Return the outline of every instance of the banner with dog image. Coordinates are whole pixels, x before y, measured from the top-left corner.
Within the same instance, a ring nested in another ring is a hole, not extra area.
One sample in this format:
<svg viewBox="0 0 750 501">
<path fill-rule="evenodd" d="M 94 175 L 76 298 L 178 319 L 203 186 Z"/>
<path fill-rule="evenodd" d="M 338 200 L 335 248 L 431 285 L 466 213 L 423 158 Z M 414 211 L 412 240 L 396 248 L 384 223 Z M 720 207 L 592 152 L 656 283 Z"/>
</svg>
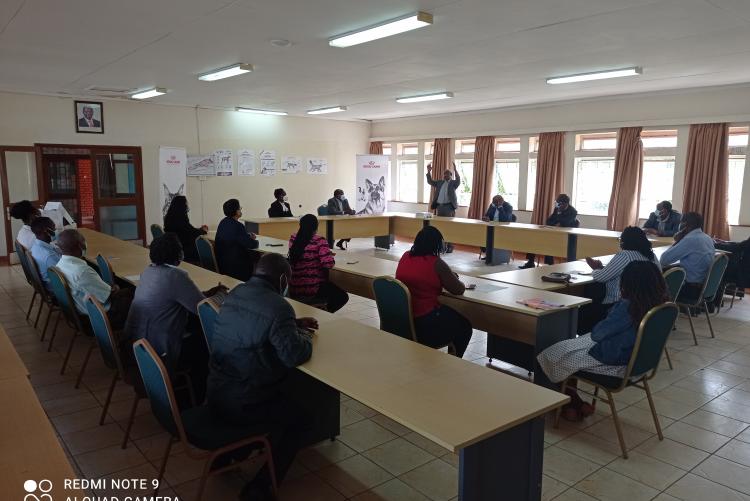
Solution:
<svg viewBox="0 0 750 501">
<path fill-rule="evenodd" d="M 389 170 L 388 162 L 389 157 L 385 155 L 357 155 L 356 159 L 357 165 L 357 187 L 356 212 L 359 214 L 376 214 L 385 212 L 390 189 Z"/>
<path fill-rule="evenodd" d="M 160 204 L 164 216 L 170 205 L 173 198 L 178 195 L 186 195 L 186 176 L 187 156 L 185 148 L 171 147 L 162 147 L 159 148 Z"/>
</svg>

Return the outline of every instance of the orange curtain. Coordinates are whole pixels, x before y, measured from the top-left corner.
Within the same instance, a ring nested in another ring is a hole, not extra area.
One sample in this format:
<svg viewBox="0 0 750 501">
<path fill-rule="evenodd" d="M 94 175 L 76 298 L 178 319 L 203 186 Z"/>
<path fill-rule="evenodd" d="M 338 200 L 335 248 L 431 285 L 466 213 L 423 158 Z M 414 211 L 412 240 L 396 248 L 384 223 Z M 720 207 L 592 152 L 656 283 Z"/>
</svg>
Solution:
<svg viewBox="0 0 750 501">
<path fill-rule="evenodd" d="M 620 128 L 617 138 L 617 146 L 615 158 L 614 174 L 607 219 L 607 229 L 621 231 L 628 226 L 637 225 L 639 208 L 641 182 L 643 169 L 643 150 L 641 138 L 642 127 Z"/>
<path fill-rule="evenodd" d="M 436 138 L 434 141 L 434 145 L 432 165 L 432 178 L 435 180 L 441 180 L 445 171 L 450 169 L 451 163 L 451 155 L 450 148 L 451 142 L 450 138 Z M 433 187 L 430 192 L 430 198 L 427 202 L 429 208 L 436 195 L 436 189 Z"/>
<path fill-rule="evenodd" d="M 383 142 L 381 141 L 372 141 L 374 142 L 370 142 L 369 149 L 369 154 L 382 155 L 383 153 Z"/>
<path fill-rule="evenodd" d="M 484 215 L 492 197 L 492 185 L 494 170 L 495 136 L 477 136 L 475 142 L 475 146 L 473 168 L 473 176 L 471 200 L 468 212 L 468 217 L 474 219 L 481 219 Z"/>
<path fill-rule="evenodd" d="M 728 207 L 728 124 L 724 123 L 715 124 L 696 124 L 690 126 L 683 198 L 683 213 L 692 211 L 702 214 L 704 221 L 704 233 L 725 240 L 729 238 Z"/>
<path fill-rule="evenodd" d="M 564 160 L 565 132 L 540 133 L 539 138 L 535 192 L 532 219 L 532 224 L 544 224 L 547 218 L 552 212 L 556 198 L 563 191 L 564 177 Z"/>
</svg>

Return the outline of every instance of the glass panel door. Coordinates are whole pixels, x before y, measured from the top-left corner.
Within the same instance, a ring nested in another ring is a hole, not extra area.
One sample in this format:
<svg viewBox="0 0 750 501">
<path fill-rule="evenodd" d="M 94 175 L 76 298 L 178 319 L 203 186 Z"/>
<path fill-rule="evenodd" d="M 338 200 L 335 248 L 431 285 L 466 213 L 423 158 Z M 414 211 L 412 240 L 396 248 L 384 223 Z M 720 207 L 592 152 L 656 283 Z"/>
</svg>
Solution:
<svg viewBox="0 0 750 501">
<path fill-rule="evenodd" d="M 0 232 L 0 248 L 6 248 L 6 255 L 10 256 L 13 264 L 18 261 L 15 256 L 14 241 L 23 223 L 19 220 L 11 219 L 9 215 L 10 207 L 15 203 L 22 200 L 29 200 L 35 205 L 40 206 L 38 180 L 35 153 L 33 147 L 0 147 L 0 179 L 2 199 L 4 214 L 4 231 Z"/>
</svg>

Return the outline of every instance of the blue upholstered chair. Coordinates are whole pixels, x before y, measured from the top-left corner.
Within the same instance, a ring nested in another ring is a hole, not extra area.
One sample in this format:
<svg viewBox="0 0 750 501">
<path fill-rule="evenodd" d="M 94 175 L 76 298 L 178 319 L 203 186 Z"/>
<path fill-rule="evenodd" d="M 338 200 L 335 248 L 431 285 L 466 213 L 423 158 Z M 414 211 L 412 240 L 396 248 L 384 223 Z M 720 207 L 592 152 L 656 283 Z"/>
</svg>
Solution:
<svg viewBox="0 0 750 501">
<path fill-rule="evenodd" d="M 214 272 L 218 272 L 218 267 L 214 249 L 213 242 L 208 237 L 201 235 L 196 238 L 195 243 L 200 262 L 200 266 Z"/>
<path fill-rule="evenodd" d="M 27 249 L 15 239 L 14 244 L 15 251 L 20 263 L 25 277 L 28 283 L 33 286 L 33 285 L 29 269 L 29 264 L 27 258 Z M 26 320 L 29 320 L 30 315 L 38 293 L 35 288 L 31 299 L 26 316 Z"/>
<path fill-rule="evenodd" d="M 325 216 L 329 215 L 327 205 L 323 204 L 325 205 L 320 205 L 317 209 L 317 215 L 320 216 Z"/>
<path fill-rule="evenodd" d="M 164 231 L 161 225 L 156 224 L 152 224 L 150 227 L 151 234 L 153 239 L 163 236 L 164 232 Z"/>
<path fill-rule="evenodd" d="M 674 267 L 665 271 L 663 274 L 664 279 L 666 283 L 668 293 L 671 301 L 676 302 L 680 292 L 685 282 L 686 277 L 686 273 L 684 269 L 680 267 Z M 673 369 L 673 365 L 667 348 L 665 345 L 664 355 L 665 354 L 670 369 Z"/>
<path fill-rule="evenodd" d="M 678 306 L 688 309 L 688 317 L 695 345 L 698 344 L 693 321 L 689 309 L 694 308 L 702 309 L 705 313 L 712 338 L 716 338 L 712 325 L 708 309 L 708 304 L 714 299 L 716 295 L 724 292 L 719 290 L 729 259 L 724 253 L 715 255 L 711 266 L 704 282 L 701 292 L 695 301 L 689 302 L 681 301 L 677 301 Z"/>
<path fill-rule="evenodd" d="M 54 312 L 59 312 L 59 308 L 53 294 L 48 290 L 43 281 L 39 268 L 30 251 L 22 248 L 21 250 L 25 253 L 25 258 L 29 269 L 29 273 L 34 291 L 40 296 L 41 301 L 34 325 L 35 329 L 38 324 L 43 306 L 47 304 L 48 312 L 42 332 L 40 340 L 44 341 L 51 317 Z M 53 332 L 57 329 L 58 322 L 55 322 Z"/>
<path fill-rule="evenodd" d="M 96 255 L 96 261 L 99 274 L 103 281 L 111 286 L 115 286 L 115 275 L 112 268 L 111 264 L 105 257 L 100 254 Z"/>
<path fill-rule="evenodd" d="M 197 309 L 201 325 L 206 341 L 207 346 L 210 354 L 215 327 L 215 323 L 219 313 L 219 309 L 212 299 L 208 298 L 198 303 Z"/>
</svg>

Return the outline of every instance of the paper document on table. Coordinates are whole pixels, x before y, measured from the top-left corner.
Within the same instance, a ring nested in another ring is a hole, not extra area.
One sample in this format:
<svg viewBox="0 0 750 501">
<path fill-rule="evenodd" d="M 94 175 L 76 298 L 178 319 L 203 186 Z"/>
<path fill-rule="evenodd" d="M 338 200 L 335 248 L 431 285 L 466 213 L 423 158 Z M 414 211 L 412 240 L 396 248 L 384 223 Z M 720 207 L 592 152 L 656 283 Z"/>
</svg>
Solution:
<svg viewBox="0 0 750 501">
<path fill-rule="evenodd" d="M 140 275 L 138 274 L 134 275 L 129 275 L 124 277 L 124 279 L 130 282 L 138 282 L 140 279 Z"/>
<path fill-rule="evenodd" d="M 507 287 L 491 285 L 489 284 L 476 284 L 476 287 L 472 290 L 476 292 L 489 293 L 499 291 L 507 288 Z"/>
<path fill-rule="evenodd" d="M 554 303 L 538 298 L 530 298 L 532 299 L 518 300 L 517 303 L 527 306 L 534 309 L 544 310 L 548 310 L 557 309 L 565 306 L 562 304 L 558 304 Z"/>
</svg>

